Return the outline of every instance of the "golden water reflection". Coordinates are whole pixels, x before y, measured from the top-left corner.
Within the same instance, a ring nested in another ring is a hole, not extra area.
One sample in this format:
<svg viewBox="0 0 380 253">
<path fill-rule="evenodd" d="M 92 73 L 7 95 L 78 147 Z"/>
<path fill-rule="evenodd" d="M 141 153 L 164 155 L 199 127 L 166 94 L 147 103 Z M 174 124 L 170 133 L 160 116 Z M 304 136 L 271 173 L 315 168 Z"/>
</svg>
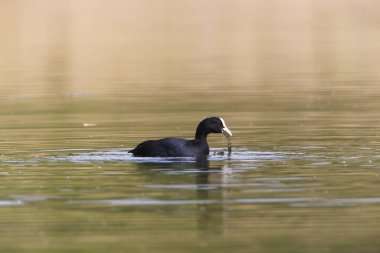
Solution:
<svg viewBox="0 0 380 253">
<path fill-rule="evenodd" d="M 373 1 L 253 1 L 112 1 L 55 1 L 2 1 L 0 28 L 2 32 L 0 51 L 2 57 L 0 61 L 2 89 L 13 90 L 24 93 L 88 92 L 117 94 L 129 90 L 171 89 L 177 87 L 184 89 L 212 88 L 230 86 L 240 90 L 250 87 L 260 90 L 275 82 L 277 87 L 284 86 L 312 91 L 321 87 L 339 87 L 345 82 L 342 88 L 352 85 L 351 81 L 359 81 L 371 84 L 379 79 L 379 54 L 380 22 L 376 10 L 379 4 Z"/>
</svg>

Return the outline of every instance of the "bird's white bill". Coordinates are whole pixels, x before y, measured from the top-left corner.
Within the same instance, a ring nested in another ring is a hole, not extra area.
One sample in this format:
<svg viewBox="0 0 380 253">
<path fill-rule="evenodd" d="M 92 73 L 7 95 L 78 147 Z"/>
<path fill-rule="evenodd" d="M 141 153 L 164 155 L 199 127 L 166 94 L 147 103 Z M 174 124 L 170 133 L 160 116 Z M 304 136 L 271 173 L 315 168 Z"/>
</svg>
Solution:
<svg viewBox="0 0 380 253">
<path fill-rule="evenodd" d="M 232 136 L 232 134 L 230 130 L 226 127 L 222 128 L 222 133 L 226 136 Z"/>
<path fill-rule="evenodd" d="M 230 130 L 229 130 L 225 124 L 224 120 L 221 118 L 220 119 L 223 125 L 222 132 L 225 136 L 232 136 L 232 134 Z"/>
</svg>

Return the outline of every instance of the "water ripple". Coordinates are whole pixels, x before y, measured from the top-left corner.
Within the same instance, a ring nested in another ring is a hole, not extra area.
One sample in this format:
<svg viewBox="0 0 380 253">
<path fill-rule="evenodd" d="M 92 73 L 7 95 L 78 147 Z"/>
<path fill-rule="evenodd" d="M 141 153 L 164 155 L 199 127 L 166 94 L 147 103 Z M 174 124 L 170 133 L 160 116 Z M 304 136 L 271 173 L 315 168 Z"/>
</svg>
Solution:
<svg viewBox="0 0 380 253">
<path fill-rule="evenodd" d="M 0 200 L 0 206 L 20 206 L 24 204 L 24 202 L 20 200 Z"/>
<path fill-rule="evenodd" d="M 314 197 L 291 197 L 289 198 L 251 198 L 229 199 L 222 200 L 214 199 L 201 200 L 203 199 L 186 200 L 182 199 L 176 200 L 141 199 L 121 199 L 99 200 L 92 200 L 70 201 L 67 203 L 74 204 L 97 205 L 122 206 L 136 206 L 159 205 L 201 205 L 224 204 L 289 204 L 294 207 L 328 207 L 343 206 L 365 204 L 376 204 L 380 203 L 380 198 L 348 198 L 326 199 Z"/>
<path fill-rule="evenodd" d="M 113 149 L 111 150 L 95 151 L 83 153 L 76 153 L 63 156 L 62 155 L 54 156 L 49 156 L 47 160 L 54 161 L 62 161 L 78 163 L 91 162 L 104 162 L 125 161 L 137 163 L 145 163 L 149 162 L 160 163 L 171 163 L 176 162 L 189 163 L 196 162 L 195 158 L 188 157 L 182 158 L 175 157 L 171 158 L 153 157 L 133 157 L 131 154 L 127 153 L 128 149 Z M 252 162 L 274 160 L 280 160 L 293 158 L 302 153 L 280 152 L 251 151 L 244 149 L 233 149 L 231 156 L 224 154 L 222 149 L 214 148 L 216 149 L 211 149 L 210 155 L 208 158 L 209 161 L 220 161 L 227 160 L 231 161 Z"/>
</svg>

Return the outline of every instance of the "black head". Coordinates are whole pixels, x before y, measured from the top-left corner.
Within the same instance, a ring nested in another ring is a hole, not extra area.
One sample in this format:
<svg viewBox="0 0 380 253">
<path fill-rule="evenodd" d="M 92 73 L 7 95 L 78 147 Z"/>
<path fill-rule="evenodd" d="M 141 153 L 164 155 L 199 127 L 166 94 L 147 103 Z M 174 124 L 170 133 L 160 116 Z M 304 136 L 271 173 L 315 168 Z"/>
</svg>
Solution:
<svg viewBox="0 0 380 253">
<path fill-rule="evenodd" d="M 223 119 L 218 117 L 211 117 L 205 119 L 200 122 L 197 128 L 196 135 L 196 139 L 205 138 L 210 133 L 222 133 L 227 136 L 232 136 L 232 135 L 231 131 L 227 128 Z"/>
</svg>

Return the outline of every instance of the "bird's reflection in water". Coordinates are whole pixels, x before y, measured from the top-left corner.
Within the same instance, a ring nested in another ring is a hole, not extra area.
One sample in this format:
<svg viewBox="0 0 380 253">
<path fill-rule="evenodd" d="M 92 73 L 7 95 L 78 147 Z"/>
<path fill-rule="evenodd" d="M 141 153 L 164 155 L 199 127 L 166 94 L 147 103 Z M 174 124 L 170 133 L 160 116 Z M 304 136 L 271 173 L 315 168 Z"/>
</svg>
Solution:
<svg viewBox="0 0 380 253">
<path fill-rule="evenodd" d="M 225 230 L 224 218 L 225 218 L 223 201 L 226 189 L 223 186 L 226 168 L 226 164 L 211 165 L 208 163 L 204 163 L 200 168 L 204 172 L 197 173 L 196 178 L 196 186 L 197 184 L 196 196 L 198 200 L 216 200 L 215 203 L 209 204 L 197 204 L 197 214 L 198 230 L 200 237 L 200 239 L 206 243 L 208 239 L 208 237 L 217 234 L 223 234 Z"/>
<path fill-rule="evenodd" d="M 167 175 L 171 175 L 170 182 L 172 184 L 189 185 L 194 184 L 195 188 L 190 187 L 191 189 L 195 189 L 193 199 L 200 200 L 201 203 L 196 204 L 196 217 L 199 234 L 202 240 L 207 240 L 208 237 L 216 234 L 221 234 L 225 232 L 224 219 L 225 217 L 223 199 L 228 194 L 224 184 L 231 175 L 231 171 L 229 163 L 224 161 L 223 163 L 210 164 L 210 161 L 206 158 L 198 158 L 192 162 L 186 161 L 175 161 L 168 163 L 156 163 L 152 162 L 139 164 L 138 167 L 147 170 L 148 174 L 155 177 L 152 180 L 152 184 L 168 185 L 168 179 Z M 189 175 L 194 176 L 195 182 L 193 181 L 189 182 Z"/>
</svg>

